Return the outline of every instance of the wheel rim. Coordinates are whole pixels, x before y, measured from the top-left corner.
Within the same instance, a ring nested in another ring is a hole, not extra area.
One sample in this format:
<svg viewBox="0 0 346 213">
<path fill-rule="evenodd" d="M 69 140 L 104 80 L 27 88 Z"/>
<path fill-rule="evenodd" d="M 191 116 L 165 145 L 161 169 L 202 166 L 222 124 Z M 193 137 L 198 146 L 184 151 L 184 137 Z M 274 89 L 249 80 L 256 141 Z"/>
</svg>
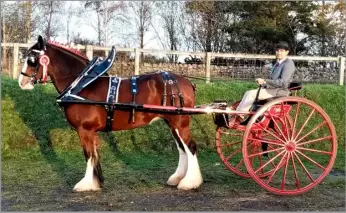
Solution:
<svg viewBox="0 0 346 213">
<path fill-rule="evenodd" d="M 276 194 L 285 195 L 294 195 L 303 193 L 317 186 L 329 173 L 334 163 L 337 150 L 337 139 L 334 127 L 329 117 L 322 108 L 311 101 L 300 97 L 286 97 L 279 98 L 261 107 L 249 122 L 245 131 L 244 135 L 242 152 L 244 157 L 244 163 L 250 176 L 262 187 L 267 190 Z M 267 154 L 271 156 L 269 161 L 265 162 L 262 166 L 251 164 L 251 158 L 255 155 L 243 146 L 252 142 L 252 129 L 255 127 L 260 128 L 265 134 L 259 139 L 270 146 L 272 146 L 272 150 Z M 276 130 L 261 125 L 255 122 L 258 117 L 263 115 L 273 123 Z M 271 164 L 275 165 L 275 168 L 267 178 L 261 178 L 260 171 Z M 292 108 L 285 114 L 283 109 L 288 106 Z M 280 118 L 282 122 L 277 122 Z M 275 112 L 274 108 L 279 110 Z"/>
<path fill-rule="evenodd" d="M 242 132 L 232 129 L 222 127 L 218 127 L 216 131 L 216 146 L 217 152 L 219 156 L 225 167 L 229 170 L 242 177 L 248 178 L 252 177 L 248 173 L 244 161 L 242 154 L 242 141 L 244 136 Z M 252 154 L 258 153 L 262 151 L 261 144 L 257 141 L 253 139 L 252 143 L 247 144 L 248 148 Z M 271 174 L 275 166 L 266 168 L 260 172 L 259 177 L 265 177 Z M 251 162 L 256 164 L 257 163 L 261 165 L 264 160 L 265 156 L 259 155 L 251 158 Z M 254 138 L 260 138 L 261 132 L 254 134 Z M 272 149 L 272 147 L 268 147 L 268 151 Z"/>
</svg>

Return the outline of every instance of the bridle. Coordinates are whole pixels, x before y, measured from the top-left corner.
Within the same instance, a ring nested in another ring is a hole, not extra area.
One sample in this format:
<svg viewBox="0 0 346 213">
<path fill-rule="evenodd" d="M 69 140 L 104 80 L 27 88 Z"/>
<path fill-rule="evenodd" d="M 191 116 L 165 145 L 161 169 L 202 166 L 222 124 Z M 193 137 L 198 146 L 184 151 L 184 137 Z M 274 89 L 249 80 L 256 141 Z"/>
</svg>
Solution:
<svg viewBox="0 0 346 213">
<path fill-rule="evenodd" d="M 48 66 L 50 62 L 50 60 L 48 56 L 46 55 L 44 50 L 40 50 L 32 49 L 27 53 L 24 55 L 26 55 L 26 59 L 25 64 L 21 73 L 22 75 L 30 78 L 30 83 L 34 85 L 35 84 L 38 82 L 39 83 L 45 84 L 47 80 L 48 72 Z M 39 55 L 35 57 L 35 61 L 39 61 L 38 62 L 35 67 L 33 74 L 30 75 L 24 72 L 27 68 L 27 64 L 29 59 L 28 55 L 32 52 L 31 51 L 39 54 Z M 41 79 L 37 79 L 36 75 L 37 76 L 39 69 L 42 65 L 43 71 L 42 77 Z"/>
</svg>

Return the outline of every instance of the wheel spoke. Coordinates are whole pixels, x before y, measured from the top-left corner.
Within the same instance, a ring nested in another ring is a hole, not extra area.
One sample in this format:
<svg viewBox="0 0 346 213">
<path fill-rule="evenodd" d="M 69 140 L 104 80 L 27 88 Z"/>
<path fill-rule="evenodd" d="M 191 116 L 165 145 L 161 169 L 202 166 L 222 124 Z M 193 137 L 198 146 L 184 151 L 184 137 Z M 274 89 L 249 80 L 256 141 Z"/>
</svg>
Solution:
<svg viewBox="0 0 346 213">
<path fill-rule="evenodd" d="M 320 128 L 325 124 L 328 122 L 325 121 L 321 123 L 317 126 L 313 128 L 315 129 L 313 129 L 298 140 L 295 142 L 298 143 L 302 140 L 304 139 L 312 133 L 316 131 L 316 130 Z"/>
<path fill-rule="evenodd" d="M 315 111 L 315 109 L 313 109 L 304 123 L 301 127 L 294 139 L 295 141 L 297 139 L 304 128 L 308 122 Z"/>
<path fill-rule="evenodd" d="M 287 131 L 287 137 L 290 138 L 290 132 L 288 128 L 290 128 L 288 126 L 287 119 L 286 115 L 289 116 L 288 112 L 287 115 L 284 111 L 284 106 L 283 108 L 284 104 L 282 102 L 281 107 L 283 109 L 281 109 L 283 113 L 284 123 L 285 128 Z"/>
<path fill-rule="evenodd" d="M 274 162 L 271 162 L 272 167 L 275 168 L 275 166 Z M 270 145 L 267 146 L 273 150 L 275 149 Z M 279 151 L 277 149 L 276 153 L 279 154 Z"/>
<path fill-rule="evenodd" d="M 235 168 L 237 168 L 238 169 L 243 162 L 244 160 L 245 159 L 241 158 L 240 162 L 237 164 Z"/>
<path fill-rule="evenodd" d="M 221 148 L 233 146 L 233 145 L 242 143 L 242 141 L 238 141 L 240 142 L 234 142 L 234 143 L 219 145 L 215 147 L 217 147 Z"/>
<path fill-rule="evenodd" d="M 278 129 L 279 133 L 281 134 L 285 141 L 286 140 L 287 142 L 287 139 L 281 129 L 277 123 L 274 118 L 274 116 L 269 113 L 268 113 L 271 118 Z"/>
<path fill-rule="evenodd" d="M 280 147 L 280 148 L 269 150 L 263 152 L 259 152 L 251 155 L 248 156 L 251 157 L 252 157 L 264 154 L 274 152 L 285 149 L 284 147 Z"/>
<path fill-rule="evenodd" d="M 231 158 L 236 154 L 241 152 L 241 148 L 239 149 L 238 149 L 226 158 L 225 157 L 225 161 L 227 161 Z"/>
<path fill-rule="evenodd" d="M 304 158 L 308 160 L 315 165 L 324 170 L 325 170 L 325 167 L 324 167 L 318 163 L 314 161 L 314 160 L 307 156 L 303 153 L 298 150 L 295 151 L 297 152 L 303 156 Z"/>
<path fill-rule="evenodd" d="M 312 183 L 313 182 L 314 183 L 315 182 L 310 174 L 306 168 L 301 161 L 297 154 L 294 152 L 294 154 L 298 161 L 301 166 L 305 172 L 307 176 L 308 176 Z"/>
<path fill-rule="evenodd" d="M 273 133 L 266 129 L 260 125 L 256 123 L 253 123 L 258 126 L 263 130 L 268 133 L 272 136 L 279 140 L 280 141 L 284 144 L 285 144 L 285 141 L 284 141 L 279 137 Z"/>
<path fill-rule="evenodd" d="M 274 170 L 269 177 L 267 181 L 268 186 L 271 181 L 276 172 L 281 169 L 282 165 L 283 162 L 288 153 L 286 151 L 285 153 L 278 164 L 275 168 Z"/>
<path fill-rule="evenodd" d="M 283 151 L 279 153 L 279 154 L 272 158 L 267 162 L 255 171 L 256 174 L 259 170 L 260 170 L 267 166 L 268 164 L 274 161 L 274 160 L 285 152 L 285 150 L 283 150 Z"/>
<path fill-rule="evenodd" d="M 260 156 L 259 154 L 259 166 L 262 166 L 263 164 L 262 160 L 262 156 L 263 152 Z M 257 149 L 258 147 L 258 152 L 262 151 L 261 150 L 258 146 Z M 263 169 L 261 170 L 262 174 L 264 174 L 264 170 Z"/>
<path fill-rule="evenodd" d="M 297 150 L 303 150 L 317 153 L 329 155 L 332 155 L 332 152 L 330 152 L 319 150 L 312 149 L 300 147 L 297 147 Z"/>
<path fill-rule="evenodd" d="M 253 146 L 251 147 L 252 149 L 252 153 L 255 153 L 255 147 L 257 146 Z M 254 157 L 252 157 L 250 161 L 251 165 L 253 165 Z"/>
<path fill-rule="evenodd" d="M 286 146 L 284 144 L 275 142 L 275 141 L 265 138 L 257 139 L 259 138 L 249 138 L 250 141 L 250 139 L 256 141 L 261 141 L 261 142 L 275 145 L 282 146 Z"/>
<path fill-rule="evenodd" d="M 332 139 L 332 136 L 326 136 L 322 138 L 321 138 L 308 141 L 300 142 L 301 143 L 297 143 L 296 142 L 297 146 L 301 146 L 307 144 L 318 142 L 329 139 Z"/>
<path fill-rule="evenodd" d="M 298 116 L 298 111 L 299 113 L 301 103 L 299 101 L 296 109 L 294 121 L 292 129 L 292 135 L 291 139 L 294 137 L 296 125 L 297 120 Z"/>
<path fill-rule="evenodd" d="M 293 170 L 294 172 L 295 182 L 298 189 L 300 189 L 300 184 L 297 173 L 296 168 L 294 161 L 294 156 L 292 153 L 292 159 L 291 157 Z"/>
<path fill-rule="evenodd" d="M 285 169 L 283 173 L 281 185 L 281 190 L 284 190 L 284 186 L 285 184 L 287 171 L 289 160 L 291 156 L 291 153 L 288 153 L 287 159 L 286 162 Z"/>
<path fill-rule="evenodd" d="M 224 131 L 220 130 L 220 133 L 227 135 L 237 136 L 241 136 L 242 138 L 243 134 L 239 134 L 231 133 L 227 131 Z"/>
</svg>

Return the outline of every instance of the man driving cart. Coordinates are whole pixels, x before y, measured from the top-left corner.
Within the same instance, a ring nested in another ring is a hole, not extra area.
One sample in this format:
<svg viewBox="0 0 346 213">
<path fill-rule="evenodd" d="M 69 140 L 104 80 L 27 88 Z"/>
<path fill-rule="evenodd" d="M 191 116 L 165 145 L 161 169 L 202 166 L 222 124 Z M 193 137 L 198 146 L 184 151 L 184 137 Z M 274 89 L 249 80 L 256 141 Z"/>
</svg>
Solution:
<svg viewBox="0 0 346 213">
<path fill-rule="evenodd" d="M 273 97 L 285 96 L 289 95 L 289 91 L 288 87 L 293 77 L 295 70 L 295 66 L 293 61 L 288 57 L 289 51 L 289 47 L 288 43 L 284 41 L 281 41 L 275 46 L 276 62 L 271 71 L 269 79 L 256 78 L 256 82 L 260 85 L 262 85 L 262 89 L 260 91 L 258 96 L 258 100 L 262 100 Z M 241 101 L 239 105 L 237 106 L 236 111 L 244 112 L 248 112 L 255 101 L 258 89 L 254 89 L 246 92 Z M 241 115 L 235 114 L 230 117 L 229 126 L 233 126 L 243 121 L 243 116 Z"/>
</svg>

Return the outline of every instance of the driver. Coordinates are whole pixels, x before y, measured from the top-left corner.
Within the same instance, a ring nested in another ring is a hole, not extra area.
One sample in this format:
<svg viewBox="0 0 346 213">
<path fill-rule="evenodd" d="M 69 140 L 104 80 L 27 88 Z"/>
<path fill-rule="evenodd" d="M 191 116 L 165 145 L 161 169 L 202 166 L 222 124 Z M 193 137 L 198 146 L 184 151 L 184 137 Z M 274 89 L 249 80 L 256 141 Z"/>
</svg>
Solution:
<svg viewBox="0 0 346 213">
<path fill-rule="evenodd" d="M 284 41 L 280 41 L 276 46 L 275 50 L 276 56 L 276 63 L 273 67 L 270 74 L 270 79 L 257 78 L 256 81 L 258 84 L 262 85 L 262 89 L 261 89 L 259 94 L 258 99 L 261 100 L 273 97 L 284 96 L 289 95 L 288 87 L 293 77 L 295 71 L 295 67 L 294 63 L 291 59 L 287 57 L 289 53 L 289 48 L 288 43 Z M 248 112 L 255 100 L 258 89 L 254 89 L 246 92 L 236 110 L 239 111 Z M 235 114 L 229 119 L 229 125 L 235 125 L 243 120 L 243 116 Z"/>
</svg>

